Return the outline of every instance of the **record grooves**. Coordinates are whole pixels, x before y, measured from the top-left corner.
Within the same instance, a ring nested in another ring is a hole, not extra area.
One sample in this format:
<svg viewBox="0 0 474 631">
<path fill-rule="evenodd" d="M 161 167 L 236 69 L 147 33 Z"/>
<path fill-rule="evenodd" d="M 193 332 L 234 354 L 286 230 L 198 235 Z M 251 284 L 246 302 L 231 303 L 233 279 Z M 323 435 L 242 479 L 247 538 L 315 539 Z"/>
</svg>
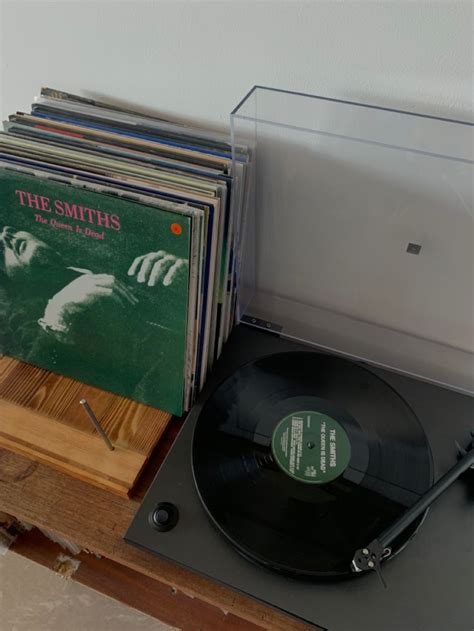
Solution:
<svg viewBox="0 0 474 631">
<path fill-rule="evenodd" d="M 311 352 L 289 352 L 265 356 L 239 368 L 217 387 L 202 409 L 194 431 L 192 458 L 194 479 L 201 500 L 212 522 L 240 553 L 250 560 L 279 572 L 302 578 L 337 578 L 351 575 L 351 560 L 355 550 L 363 546 L 402 514 L 429 488 L 433 480 L 431 452 L 423 430 L 413 411 L 391 386 L 362 365 L 334 356 Z M 393 555 L 404 546 L 420 523 L 421 518 L 395 540 Z"/>
</svg>

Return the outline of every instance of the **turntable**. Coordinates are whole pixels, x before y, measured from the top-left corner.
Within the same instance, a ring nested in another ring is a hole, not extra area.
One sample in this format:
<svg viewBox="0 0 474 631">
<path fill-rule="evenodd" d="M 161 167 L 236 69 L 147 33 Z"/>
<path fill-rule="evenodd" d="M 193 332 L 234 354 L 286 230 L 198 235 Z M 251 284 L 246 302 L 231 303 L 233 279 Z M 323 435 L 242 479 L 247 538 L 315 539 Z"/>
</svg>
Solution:
<svg viewBox="0 0 474 631">
<path fill-rule="evenodd" d="M 466 630 L 474 627 L 473 472 L 472 430 L 474 425 L 472 273 L 472 124 L 255 87 L 232 114 L 233 141 L 253 144 L 257 171 L 251 187 L 248 215 L 234 227 L 242 234 L 243 252 L 239 278 L 239 321 L 206 387 L 192 411 L 125 536 L 127 541 L 181 564 L 313 624 L 335 631 Z"/>
</svg>

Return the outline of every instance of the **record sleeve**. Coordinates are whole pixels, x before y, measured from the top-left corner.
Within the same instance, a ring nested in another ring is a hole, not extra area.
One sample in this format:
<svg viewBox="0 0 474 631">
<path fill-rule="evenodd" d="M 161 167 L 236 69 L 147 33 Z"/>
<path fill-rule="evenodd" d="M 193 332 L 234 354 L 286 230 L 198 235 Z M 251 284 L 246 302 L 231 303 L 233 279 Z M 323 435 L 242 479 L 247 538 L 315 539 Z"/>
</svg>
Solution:
<svg viewBox="0 0 474 631">
<path fill-rule="evenodd" d="M 3 337 L 1 347 L 2 353 L 181 415 L 184 408 L 184 391 L 186 387 L 187 340 L 189 311 L 196 292 L 192 290 L 199 264 L 201 232 L 199 210 L 185 215 L 177 204 L 166 209 L 52 180 L 14 172 L 10 167 L 0 169 L 0 185 L 3 203 L 0 209 L 1 242 L 3 255 L 1 312 Z M 174 261 L 179 267 L 179 273 L 165 285 L 163 279 L 155 284 L 142 282 L 138 268 L 146 257 L 159 257 L 158 252 L 167 253 L 166 268 Z"/>
</svg>

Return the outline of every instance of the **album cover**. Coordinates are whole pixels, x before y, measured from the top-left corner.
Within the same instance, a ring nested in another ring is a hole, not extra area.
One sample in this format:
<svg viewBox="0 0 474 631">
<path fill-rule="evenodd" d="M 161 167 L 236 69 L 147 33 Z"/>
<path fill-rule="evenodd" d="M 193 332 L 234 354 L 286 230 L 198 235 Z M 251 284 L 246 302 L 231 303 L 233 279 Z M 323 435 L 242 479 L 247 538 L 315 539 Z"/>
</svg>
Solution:
<svg viewBox="0 0 474 631">
<path fill-rule="evenodd" d="M 193 218 L 184 214 L 47 180 L 0 169 L 0 312 L 1 324 L 0 352 L 96 386 L 178 414 L 183 413 L 191 247 L 193 235 Z"/>
</svg>

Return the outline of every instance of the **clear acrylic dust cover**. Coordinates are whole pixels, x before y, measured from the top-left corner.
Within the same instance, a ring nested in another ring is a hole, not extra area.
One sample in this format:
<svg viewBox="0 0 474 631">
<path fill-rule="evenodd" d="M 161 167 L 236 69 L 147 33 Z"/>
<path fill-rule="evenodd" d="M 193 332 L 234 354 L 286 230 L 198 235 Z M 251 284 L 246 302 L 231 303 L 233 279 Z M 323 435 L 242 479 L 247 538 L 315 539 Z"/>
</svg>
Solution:
<svg viewBox="0 0 474 631">
<path fill-rule="evenodd" d="M 255 86 L 231 113 L 232 146 L 249 145 L 253 153 L 246 212 L 237 220 L 242 245 L 239 269 L 239 319 L 263 328 L 280 331 L 282 335 L 426 379 L 463 391 L 474 391 L 473 366 L 473 122 L 420 114 Z"/>
</svg>

